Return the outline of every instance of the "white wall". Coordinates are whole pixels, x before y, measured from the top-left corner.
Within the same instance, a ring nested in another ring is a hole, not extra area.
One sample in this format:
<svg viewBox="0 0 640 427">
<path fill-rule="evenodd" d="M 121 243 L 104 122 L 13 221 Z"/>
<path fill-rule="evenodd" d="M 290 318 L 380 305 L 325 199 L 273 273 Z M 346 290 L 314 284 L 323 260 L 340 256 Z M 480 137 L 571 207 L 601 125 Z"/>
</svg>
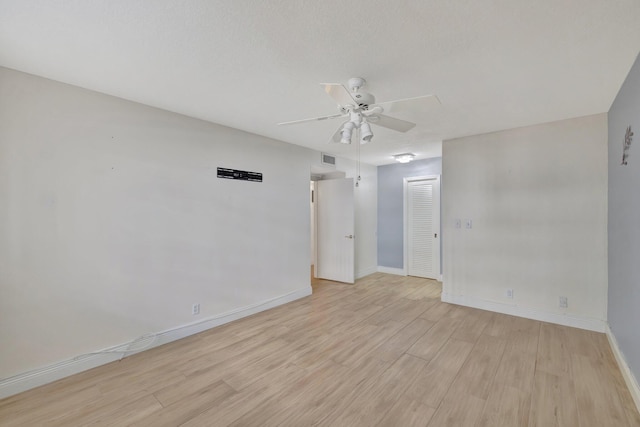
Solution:
<svg viewBox="0 0 640 427">
<path fill-rule="evenodd" d="M 0 380 L 137 338 L 143 334 L 162 331 L 204 319 L 297 298 L 310 293 L 309 266 L 309 198 L 310 150 L 2 68 L 0 70 Z M 263 172 L 264 183 L 217 179 L 217 166 Z M 201 303 L 201 315 L 191 316 L 192 303 Z"/>
<path fill-rule="evenodd" d="M 355 216 L 356 262 L 355 271 L 358 278 L 377 272 L 377 167 L 369 165 L 360 164 L 360 175 L 362 179 L 355 191 L 355 201 L 356 205 Z M 354 173 L 354 179 L 358 177 Z M 349 172 L 346 177 L 350 177 Z"/>
<path fill-rule="evenodd" d="M 605 114 L 447 141 L 443 145 L 443 265 L 444 269 L 443 300 L 596 330 L 604 331 L 607 301 L 607 118 Z M 559 309 L 558 296 L 568 296 L 568 309 Z M 507 288 L 514 289 L 514 299 L 507 298 L 505 294 Z M 472 230 L 465 229 L 466 219 L 472 219 Z M 456 218 L 462 219 L 462 229 L 455 228 Z"/>
<path fill-rule="evenodd" d="M 310 265 L 316 265 L 316 230 L 315 225 L 316 221 L 315 186 L 315 182 L 310 182 L 310 220 Z"/>
</svg>

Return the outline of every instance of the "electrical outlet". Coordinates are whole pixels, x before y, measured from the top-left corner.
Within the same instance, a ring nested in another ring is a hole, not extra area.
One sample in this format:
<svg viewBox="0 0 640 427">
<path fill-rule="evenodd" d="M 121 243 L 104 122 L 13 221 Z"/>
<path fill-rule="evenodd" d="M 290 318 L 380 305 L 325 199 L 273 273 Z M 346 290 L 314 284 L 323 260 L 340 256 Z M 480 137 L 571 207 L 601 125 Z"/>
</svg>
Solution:
<svg viewBox="0 0 640 427">
<path fill-rule="evenodd" d="M 559 299 L 559 307 L 562 308 L 568 308 L 568 298 L 565 296 L 560 296 Z"/>
<path fill-rule="evenodd" d="M 192 315 L 199 315 L 200 313 L 200 304 L 198 303 L 192 305 Z"/>
<path fill-rule="evenodd" d="M 506 292 L 506 297 L 512 299 L 513 297 L 513 289 L 507 289 Z"/>
</svg>

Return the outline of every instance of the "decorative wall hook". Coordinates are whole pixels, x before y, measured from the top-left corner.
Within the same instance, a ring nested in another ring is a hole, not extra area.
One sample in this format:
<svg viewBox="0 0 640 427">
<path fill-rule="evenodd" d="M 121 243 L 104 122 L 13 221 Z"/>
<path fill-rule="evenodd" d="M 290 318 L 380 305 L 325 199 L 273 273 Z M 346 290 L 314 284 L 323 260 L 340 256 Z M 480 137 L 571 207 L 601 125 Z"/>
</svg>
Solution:
<svg viewBox="0 0 640 427">
<path fill-rule="evenodd" d="M 627 163 L 628 151 L 631 144 L 632 138 L 634 134 L 631 130 L 631 126 L 628 126 L 626 132 L 624 141 L 623 146 L 623 152 L 622 161 L 621 165 L 627 165 Z"/>
</svg>

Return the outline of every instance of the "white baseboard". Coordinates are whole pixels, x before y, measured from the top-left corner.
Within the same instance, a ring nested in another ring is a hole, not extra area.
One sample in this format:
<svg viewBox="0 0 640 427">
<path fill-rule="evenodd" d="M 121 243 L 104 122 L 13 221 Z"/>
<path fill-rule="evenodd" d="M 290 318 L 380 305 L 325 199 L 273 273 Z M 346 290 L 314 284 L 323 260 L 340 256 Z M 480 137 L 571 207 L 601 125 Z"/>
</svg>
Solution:
<svg viewBox="0 0 640 427">
<path fill-rule="evenodd" d="M 4 379 L 0 380 L 0 399 L 49 383 L 74 374 L 78 373 L 121 359 L 123 355 L 130 355 L 180 339 L 235 320 L 290 302 L 311 295 L 313 289 L 309 286 L 302 289 L 258 303 L 207 318 L 200 321 L 180 326 L 153 334 L 145 338 L 149 343 L 142 348 L 135 349 L 136 344 L 143 342 L 138 338 L 129 342 L 114 346 L 91 353 L 77 356 L 73 358 Z"/>
<path fill-rule="evenodd" d="M 610 328 L 608 324 L 606 326 L 606 334 L 621 372 L 624 378 L 626 384 L 631 394 L 638 411 L 640 411 L 640 387 L 637 380 L 627 363 L 625 358 L 618 345 L 617 340 Z"/>
<path fill-rule="evenodd" d="M 356 279 L 358 279 L 367 276 L 376 272 L 378 272 L 377 271 L 376 267 L 370 267 L 358 271 L 357 273 L 356 271 Z"/>
<path fill-rule="evenodd" d="M 604 320 L 550 312 L 542 310 L 480 299 L 479 298 L 460 295 L 456 296 L 443 292 L 441 299 L 444 302 L 486 310 L 536 320 L 598 332 L 605 332 L 606 328 L 606 323 Z"/>
<path fill-rule="evenodd" d="M 377 272 L 385 273 L 390 274 L 396 275 L 405 276 L 407 275 L 404 269 L 400 268 L 395 268 L 382 266 L 378 266 L 377 268 Z"/>
</svg>

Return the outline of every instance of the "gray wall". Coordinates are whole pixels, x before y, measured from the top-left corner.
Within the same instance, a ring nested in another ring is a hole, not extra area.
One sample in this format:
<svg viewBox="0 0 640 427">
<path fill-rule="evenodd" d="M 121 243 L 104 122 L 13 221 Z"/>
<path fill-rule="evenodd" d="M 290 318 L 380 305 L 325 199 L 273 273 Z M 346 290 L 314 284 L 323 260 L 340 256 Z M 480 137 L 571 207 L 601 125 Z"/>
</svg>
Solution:
<svg viewBox="0 0 640 427">
<path fill-rule="evenodd" d="M 442 158 L 431 158 L 412 162 L 405 164 L 391 164 L 378 167 L 378 266 L 403 269 L 403 178 L 408 177 L 435 175 L 440 175 L 442 171 Z"/>
<path fill-rule="evenodd" d="M 612 331 L 635 377 L 640 379 L 640 341 L 638 334 L 638 325 L 640 325 L 640 260 L 640 155 L 640 59 L 637 59 L 613 104 L 609 112 L 608 121 L 609 144 L 608 149 L 608 291 L 608 320 Z M 625 132 L 629 125 L 635 134 L 629 150 L 628 165 L 621 165 Z"/>
</svg>

